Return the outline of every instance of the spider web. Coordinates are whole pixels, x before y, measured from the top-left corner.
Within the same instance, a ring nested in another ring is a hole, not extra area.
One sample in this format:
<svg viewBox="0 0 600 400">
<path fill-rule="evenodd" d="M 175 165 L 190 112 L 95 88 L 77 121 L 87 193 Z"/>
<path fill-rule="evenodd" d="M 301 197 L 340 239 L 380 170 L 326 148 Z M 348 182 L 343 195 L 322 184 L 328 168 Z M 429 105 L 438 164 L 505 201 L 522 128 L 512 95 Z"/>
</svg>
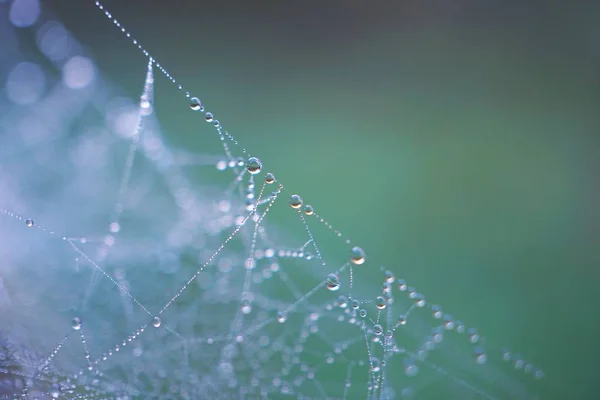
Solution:
<svg viewBox="0 0 600 400">
<path fill-rule="evenodd" d="M 119 399 L 136 398 L 326 398 L 349 399 L 437 398 L 516 399 L 535 398 L 543 371 L 522 356 L 487 337 L 439 305 L 391 271 L 370 264 L 367 252 L 323 217 L 318 210 L 278 180 L 276 175 L 227 131 L 224 123 L 181 85 L 98 1 L 94 6 L 148 58 L 139 68 L 140 98 L 132 102 L 98 71 L 90 54 L 35 0 L 16 0 L 0 7 L 3 56 L 0 63 L 4 91 L 0 97 L 2 146 L 0 150 L 0 237 L 1 241 L 0 302 L 3 320 L 0 330 L 0 394 L 5 398 Z M 173 146 L 154 113 L 155 79 L 171 81 L 182 100 L 181 112 L 195 113 L 200 119 L 195 129 L 222 147 L 216 154 L 203 154 Z M 363 277 L 378 275 L 380 284 L 371 287 Z"/>
</svg>

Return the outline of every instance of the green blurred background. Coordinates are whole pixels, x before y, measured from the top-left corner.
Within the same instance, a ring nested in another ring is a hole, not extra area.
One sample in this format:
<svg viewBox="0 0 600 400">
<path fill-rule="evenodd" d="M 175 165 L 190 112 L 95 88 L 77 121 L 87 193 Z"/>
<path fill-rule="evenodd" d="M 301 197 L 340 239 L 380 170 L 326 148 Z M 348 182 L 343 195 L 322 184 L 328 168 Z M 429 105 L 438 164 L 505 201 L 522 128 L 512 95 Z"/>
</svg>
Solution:
<svg viewBox="0 0 600 400">
<path fill-rule="evenodd" d="M 197 95 L 235 137 L 292 191 L 299 193 L 333 224 L 366 249 L 375 283 L 381 279 L 376 267 L 383 264 L 407 279 L 430 298 L 496 340 L 503 341 L 545 370 L 555 398 L 598 399 L 600 300 L 599 240 L 600 102 L 600 6 L 596 3 L 517 2 L 347 1 L 175 1 L 107 0 L 104 4 L 188 90 Z M 135 98 L 139 95 L 146 63 L 140 53 L 119 33 L 89 1 L 52 1 L 46 2 L 80 41 L 89 47 L 103 72 Z M 185 97 L 160 77 L 155 99 L 158 116 L 174 144 L 217 150 L 217 138 L 195 134 L 196 115 L 186 112 Z"/>
</svg>

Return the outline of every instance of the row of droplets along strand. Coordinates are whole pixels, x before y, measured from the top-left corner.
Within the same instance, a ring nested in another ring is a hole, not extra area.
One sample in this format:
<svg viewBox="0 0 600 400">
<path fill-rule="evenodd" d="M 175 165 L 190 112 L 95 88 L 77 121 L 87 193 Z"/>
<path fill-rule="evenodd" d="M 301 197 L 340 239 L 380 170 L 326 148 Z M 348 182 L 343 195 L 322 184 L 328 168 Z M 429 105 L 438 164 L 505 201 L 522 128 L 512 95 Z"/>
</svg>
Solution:
<svg viewBox="0 0 600 400">
<path fill-rule="evenodd" d="M 207 122 L 212 124 L 216 128 L 228 158 L 233 159 L 230 151 L 226 143 L 225 138 L 231 141 L 248 158 L 246 165 L 247 171 L 254 175 L 262 171 L 262 164 L 259 159 L 250 155 L 246 148 L 241 147 L 238 141 L 227 131 L 223 130 L 223 127 L 219 120 L 215 119 L 213 113 L 206 111 L 204 106 L 199 98 L 191 95 L 189 91 L 185 91 L 184 87 L 158 62 L 156 58 L 145 49 L 138 40 L 134 38 L 131 34 L 99 1 L 95 1 L 96 7 L 101 10 L 104 14 L 139 50 L 143 55 L 149 58 L 149 62 L 156 66 L 167 79 L 181 91 L 185 93 L 185 97 L 189 99 L 189 106 L 191 110 L 203 112 Z M 300 210 L 302 207 L 305 215 L 313 215 L 337 236 L 345 239 L 346 244 L 352 245 L 350 240 L 321 216 L 315 212 L 314 208 L 310 205 L 303 205 L 303 199 L 298 195 L 287 192 L 290 196 L 290 205 L 295 209 Z M 364 261 L 364 251 L 359 247 L 353 245 L 352 254 L 353 252 L 352 260 L 354 264 L 362 264 Z M 268 184 L 275 181 L 273 173 L 267 173 L 265 178 Z M 363 254 L 361 262 L 354 262 L 360 258 L 354 255 Z M 282 184 L 282 190 L 286 191 Z"/>
</svg>

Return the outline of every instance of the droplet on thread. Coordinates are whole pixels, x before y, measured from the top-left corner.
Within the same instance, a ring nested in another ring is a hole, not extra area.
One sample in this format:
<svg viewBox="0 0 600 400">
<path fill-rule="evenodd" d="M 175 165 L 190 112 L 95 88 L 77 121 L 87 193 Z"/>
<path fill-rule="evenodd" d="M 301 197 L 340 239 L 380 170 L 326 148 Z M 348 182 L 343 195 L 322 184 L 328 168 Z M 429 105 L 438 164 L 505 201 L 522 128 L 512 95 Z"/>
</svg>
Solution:
<svg viewBox="0 0 600 400">
<path fill-rule="evenodd" d="M 262 165 L 261 160 L 255 157 L 251 157 L 247 160 L 246 164 L 246 168 L 249 173 L 253 175 L 258 174 L 262 169 Z"/>
<path fill-rule="evenodd" d="M 265 181 L 267 184 L 271 184 L 275 182 L 275 176 L 271 173 L 267 173 L 265 176 Z"/>
<path fill-rule="evenodd" d="M 161 321 L 160 317 L 156 316 L 155 316 L 152 321 L 152 323 L 153 327 L 157 328 L 161 326 L 162 321 Z"/>
<path fill-rule="evenodd" d="M 293 194 L 290 198 L 290 206 L 295 209 L 299 209 L 302 206 L 303 202 L 302 198 L 298 195 L 297 194 Z"/>
<path fill-rule="evenodd" d="M 190 103 L 189 105 L 191 110 L 196 111 L 200 110 L 202 106 L 201 102 L 198 97 L 193 97 L 190 99 Z"/>
<path fill-rule="evenodd" d="M 363 249 L 357 246 L 356 246 L 352 248 L 351 253 L 352 253 L 351 258 L 352 263 L 356 265 L 362 265 L 365 261 L 365 257 L 366 259 L 365 253 Z"/>
<path fill-rule="evenodd" d="M 33 227 L 34 225 L 34 221 L 31 219 L 27 219 L 25 222 L 28 228 L 29 227 Z"/>
<path fill-rule="evenodd" d="M 82 326 L 82 322 L 80 318 L 79 317 L 75 317 L 74 319 L 73 317 L 72 323 L 71 325 L 74 330 L 80 330 Z"/>
<path fill-rule="evenodd" d="M 340 283 L 339 278 L 335 273 L 332 273 L 328 275 L 326 282 L 326 286 L 328 290 L 333 291 L 337 291 L 340 287 Z"/>
</svg>

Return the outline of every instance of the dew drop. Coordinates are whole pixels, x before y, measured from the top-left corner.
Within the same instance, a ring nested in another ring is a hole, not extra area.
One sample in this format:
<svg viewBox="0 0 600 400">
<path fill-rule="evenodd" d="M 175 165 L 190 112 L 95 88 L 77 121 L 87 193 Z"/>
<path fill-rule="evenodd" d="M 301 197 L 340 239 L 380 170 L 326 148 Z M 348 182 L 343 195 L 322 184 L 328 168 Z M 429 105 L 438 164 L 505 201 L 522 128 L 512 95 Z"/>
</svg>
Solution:
<svg viewBox="0 0 600 400">
<path fill-rule="evenodd" d="M 395 277 L 392 271 L 388 270 L 387 270 L 384 272 L 385 282 L 390 284 L 394 282 L 395 281 Z"/>
<path fill-rule="evenodd" d="M 472 328 L 468 328 L 467 331 L 468 341 L 473 344 L 479 342 L 480 337 L 476 329 Z"/>
<path fill-rule="evenodd" d="M 354 309 L 358 309 L 359 307 L 359 301 L 355 299 L 351 301 L 351 307 Z"/>
<path fill-rule="evenodd" d="M 359 312 L 359 316 L 362 318 L 365 318 L 367 315 L 367 311 L 365 309 L 361 309 Z"/>
<path fill-rule="evenodd" d="M 398 281 L 398 290 L 402 291 L 406 291 L 407 289 L 407 284 L 405 280 L 401 279 L 399 280 Z"/>
<path fill-rule="evenodd" d="M 60 392 L 61 390 L 60 385 L 59 385 L 55 383 L 51 386 L 49 394 L 50 394 L 52 398 L 57 398 L 60 396 Z"/>
<path fill-rule="evenodd" d="M 290 206 L 295 209 L 299 209 L 302 205 L 303 201 L 301 197 L 299 195 L 295 194 L 293 194 L 290 198 Z"/>
<path fill-rule="evenodd" d="M 371 360 L 371 371 L 374 372 L 379 372 L 381 368 L 381 364 L 378 358 L 373 357 Z"/>
<path fill-rule="evenodd" d="M 433 305 L 431 308 L 433 317 L 436 319 L 441 319 L 443 315 L 442 311 L 440 306 L 436 305 Z"/>
<path fill-rule="evenodd" d="M 308 216 L 310 216 L 314 214 L 314 208 L 310 205 L 305 205 L 304 208 L 304 213 Z"/>
<path fill-rule="evenodd" d="M 283 323 L 285 322 L 287 318 L 286 314 L 280 311 L 280 312 L 277 313 L 276 318 L 277 322 L 282 324 Z"/>
<path fill-rule="evenodd" d="M 380 336 L 383 332 L 383 327 L 379 324 L 375 324 L 373 328 L 373 331 L 375 335 Z"/>
<path fill-rule="evenodd" d="M 538 369 L 538 370 L 535 371 L 534 376 L 537 380 L 542 379 L 545 375 L 543 371 Z"/>
<path fill-rule="evenodd" d="M 261 171 L 262 167 L 262 163 L 261 163 L 260 159 L 259 159 L 255 157 L 251 157 L 247 160 L 246 167 L 247 171 L 251 174 L 253 175 L 257 174 Z"/>
<path fill-rule="evenodd" d="M 385 309 L 386 307 L 386 303 L 387 303 L 383 296 L 378 296 L 376 299 L 376 307 L 381 310 Z"/>
<path fill-rule="evenodd" d="M 265 181 L 267 184 L 271 184 L 275 182 L 275 176 L 271 173 L 267 173 L 265 176 Z"/>
<path fill-rule="evenodd" d="M 365 261 L 365 253 L 363 249 L 357 246 L 356 246 L 352 248 L 351 253 L 351 261 L 356 265 L 362 265 Z"/>
<path fill-rule="evenodd" d="M 329 274 L 326 280 L 326 286 L 328 290 L 333 291 L 337 291 L 340 287 L 340 283 L 338 275 L 334 273 L 330 273 L 332 274 Z"/>
<path fill-rule="evenodd" d="M 212 113 L 208 112 L 205 115 L 205 120 L 210 123 L 212 122 L 214 118 Z"/>
<path fill-rule="evenodd" d="M 243 302 L 241 306 L 241 312 L 246 315 L 250 313 L 252 311 L 252 307 L 250 303 L 247 300 Z"/>
<path fill-rule="evenodd" d="M 71 325 L 74 330 L 80 330 L 82 326 L 82 322 L 80 318 L 79 317 L 75 317 L 74 319 L 73 317 L 72 323 Z"/>
<path fill-rule="evenodd" d="M 406 376 L 413 377 L 417 375 L 419 371 L 419 368 L 412 359 L 406 359 L 404 365 L 404 371 L 406 375 Z"/>
<path fill-rule="evenodd" d="M 197 111 L 201 109 L 202 105 L 200 99 L 196 97 L 192 97 L 190 100 L 190 109 L 194 111 Z"/>
<path fill-rule="evenodd" d="M 487 356 L 484 350 L 479 346 L 478 345 L 475 349 L 474 353 L 475 361 L 478 364 L 485 364 L 487 360 Z"/>
<path fill-rule="evenodd" d="M 406 325 L 407 321 L 405 316 L 404 315 L 400 315 L 398 319 L 398 324 L 401 325 Z"/>
<path fill-rule="evenodd" d="M 162 322 L 160 317 L 156 316 L 155 316 L 152 321 L 152 323 L 153 327 L 158 328 L 160 327 Z"/>
<path fill-rule="evenodd" d="M 27 219 L 25 222 L 27 227 L 33 227 L 34 225 L 34 221 L 31 219 Z"/>
</svg>

